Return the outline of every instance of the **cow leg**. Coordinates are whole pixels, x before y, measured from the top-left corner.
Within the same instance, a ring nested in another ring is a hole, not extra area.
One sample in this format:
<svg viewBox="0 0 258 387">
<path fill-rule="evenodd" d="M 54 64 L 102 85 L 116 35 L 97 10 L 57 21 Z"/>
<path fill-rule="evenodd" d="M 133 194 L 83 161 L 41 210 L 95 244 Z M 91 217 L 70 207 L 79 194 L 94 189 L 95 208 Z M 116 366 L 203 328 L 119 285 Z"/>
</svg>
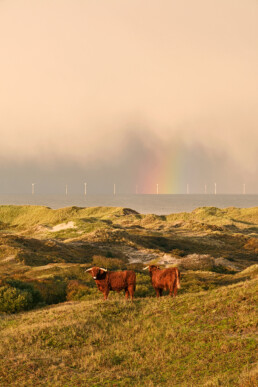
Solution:
<svg viewBox="0 0 258 387">
<path fill-rule="evenodd" d="M 133 301 L 134 291 L 134 285 L 132 285 L 128 287 L 128 289 L 131 299 L 131 301 Z"/>
<path fill-rule="evenodd" d="M 169 290 L 169 294 L 171 298 L 173 296 L 173 292 L 175 288 L 175 282 L 171 284 L 170 283 Z"/>
<path fill-rule="evenodd" d="M 155 290 L 157 298 L 161 297 L 162 295 L 162 289 L 158 288 L 155 288 Z"/>
<path fill-rule="evenodd" d="M 173 288 L 174 292 L 174 297 L 176 297 L 177 293 L 177 281 L 175 281 L 174 284 L 174 290 Z"/>
<path fill-rule="evenodd" d="M 163 290 L 164 289 L 159 289 L 160 298 L 162 296 Z"/>
<path fill-rule="evenodd" d="M 109 292 L 109 289 L 105 289 L 104 294 L 104 300 L 107 300 Z"/>
<path fill-rule="evenodd" d="M 125 296 L 128 301 L 129 294 L 129 291 L 127 287 L 125 290 Z"/>
</svg>

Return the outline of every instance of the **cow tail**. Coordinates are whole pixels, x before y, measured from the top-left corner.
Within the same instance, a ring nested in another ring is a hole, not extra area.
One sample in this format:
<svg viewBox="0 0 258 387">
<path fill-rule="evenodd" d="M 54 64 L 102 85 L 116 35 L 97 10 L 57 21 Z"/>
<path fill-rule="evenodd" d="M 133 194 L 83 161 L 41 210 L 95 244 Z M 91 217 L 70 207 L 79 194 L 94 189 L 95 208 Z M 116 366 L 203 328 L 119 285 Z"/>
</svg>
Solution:
<svg viewBox="0 0 258 387">
<path fill-rule="evenodd" d="M 180 289 L 181 285 L 180 287 L 180 273 L 178 269 L 176 269 L 177 284 L 177 289 Z"/>
</svg>

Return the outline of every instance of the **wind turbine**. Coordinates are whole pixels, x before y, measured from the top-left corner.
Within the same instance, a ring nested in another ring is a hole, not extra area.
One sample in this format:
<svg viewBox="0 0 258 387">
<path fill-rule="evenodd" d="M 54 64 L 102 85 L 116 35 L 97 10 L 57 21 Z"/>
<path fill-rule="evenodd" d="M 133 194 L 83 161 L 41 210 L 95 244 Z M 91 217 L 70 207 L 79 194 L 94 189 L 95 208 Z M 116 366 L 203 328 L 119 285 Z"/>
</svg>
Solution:
<svg viewBox="0 0 258 387">
<path fill-rule="evenodd" d="M 34 191 L 35 183 L 32 183 L 32 195 L 34 195 Z"/>
<path fill-rule="evenodd" d="M 85 181 L 84 186 L 84 194 L 86 197 L 87 193 L 87 184 Z"/>
</svg>

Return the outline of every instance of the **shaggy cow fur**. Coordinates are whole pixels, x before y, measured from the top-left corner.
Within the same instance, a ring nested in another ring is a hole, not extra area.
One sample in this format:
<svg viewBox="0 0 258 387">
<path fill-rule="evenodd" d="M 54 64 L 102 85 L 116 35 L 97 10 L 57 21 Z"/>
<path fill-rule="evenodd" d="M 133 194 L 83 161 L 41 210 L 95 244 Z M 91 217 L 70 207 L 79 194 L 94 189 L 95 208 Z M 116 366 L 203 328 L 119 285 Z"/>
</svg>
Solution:
<svg viewBox="0 0 258 387">
<path fill-rule="evenodd" d="M 169 290 L 170 297 L 173 294 L 175 297 L 177 293 L 177 289 L 180 288 L 180 273 L 178 269 L 179 268 L 173 268 L 161 269 L 158 267 L 154 265 L 149 265 L 151 266 L 148 266 L 150 274 L 151 280 L 151 282 L 155 290 L 157 298 L 158 297 L 162 296 L 163 289 L 164 290 Z"/>
<path fill-rule="evenodd" d="M 136 285 L 136 276 L 134 271 L 128 270 L 126 271 L 110 272 L 104 269 L 97 267 L 93 267 L 87 270 L 92 276 L 98 288 L 104 295 L 104 299 L 106 300 L 110 290 L 118 292 L 125 290 L 125 296 L 127 300 L 130 295 L 132 301 Z"/>
</svg>

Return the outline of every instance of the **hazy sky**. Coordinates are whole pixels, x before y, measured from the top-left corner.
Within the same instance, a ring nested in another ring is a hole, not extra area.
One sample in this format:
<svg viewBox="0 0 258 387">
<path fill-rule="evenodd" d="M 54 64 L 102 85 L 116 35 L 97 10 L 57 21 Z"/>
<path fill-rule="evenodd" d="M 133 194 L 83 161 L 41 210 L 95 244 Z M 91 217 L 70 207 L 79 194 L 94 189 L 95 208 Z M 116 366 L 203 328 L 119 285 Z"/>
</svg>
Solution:
<svg viewBox="0 0 258 387">
<path fill-rule="evenodd" d="M 244 182 L 248 193 L 258 193 L 258 0 L 71 0 L 0 0 L 0 192 L 29 192 L 31 182 L 35 181 L 42 192 L 59 192 L 65 183 L 72 185 L 75 193 L 82 190 L 83 181 L 88 181 L 91 192 L 108 192 L 115 181 L 121 192 L 134 192 L 136 184 L 140 192 L 155 193 L 156 183 L 160 183 L 160 193 L 185 192 L 186 183 L 190 184 L 192 192 L 202 192 L 205 183 L 211 189 L 216 180 L 220 192 L 241 192 Z"/>
</svg>

